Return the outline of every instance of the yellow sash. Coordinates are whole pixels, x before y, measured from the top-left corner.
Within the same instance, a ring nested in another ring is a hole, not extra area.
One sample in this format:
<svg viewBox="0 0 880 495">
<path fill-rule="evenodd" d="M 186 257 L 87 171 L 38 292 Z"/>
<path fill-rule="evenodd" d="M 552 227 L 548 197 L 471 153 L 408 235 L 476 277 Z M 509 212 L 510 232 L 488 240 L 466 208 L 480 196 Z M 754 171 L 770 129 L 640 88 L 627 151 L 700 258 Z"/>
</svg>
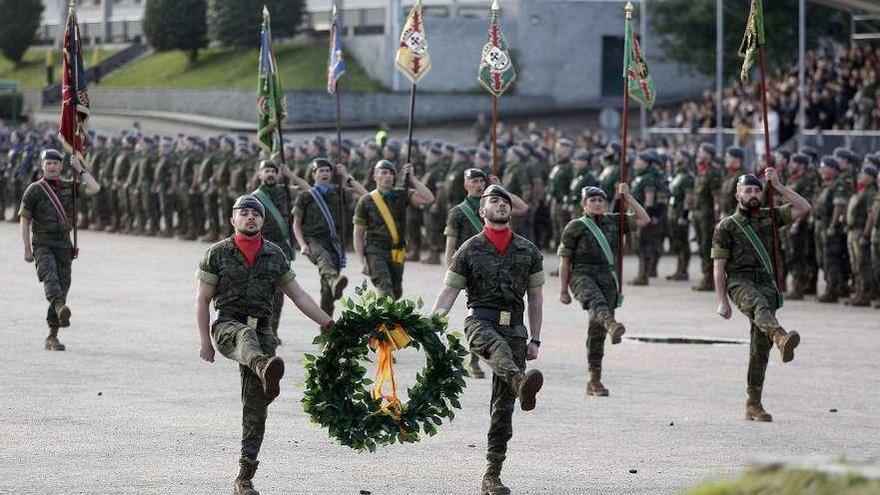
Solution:
<svg viewBox="0 0 880 495">
<path fill-rule="evenodd" d="M 403 264 L 405 260 L 405 250 L 399 246 L 400 240 L 399 233 L 393 217 L 384 199 L 378 190 L 373 190 L 370 194 L 379 212 L 383 219 L 390 234 L 392 243 L 391 255 L 393 263 Z"/>
</svg>

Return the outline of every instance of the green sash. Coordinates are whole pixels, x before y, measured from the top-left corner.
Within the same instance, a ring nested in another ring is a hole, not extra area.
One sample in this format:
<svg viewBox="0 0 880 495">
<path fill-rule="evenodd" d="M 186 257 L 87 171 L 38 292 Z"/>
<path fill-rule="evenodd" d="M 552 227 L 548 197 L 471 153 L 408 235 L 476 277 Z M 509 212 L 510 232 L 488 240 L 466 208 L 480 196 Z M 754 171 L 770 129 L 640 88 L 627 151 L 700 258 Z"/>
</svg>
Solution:
<svg viewBox="0 0 880 495">
<path fill-rule="evenodd" d="M 468 219 L 477 233 L 481 232 L 483 230 L 484 226 L 470 205 L 468 204 L 466 198 L 457 206 L 464 214 Z"/>
<path fill-rule="evenodd" d="M 615 282 L 617 296 L 616 307 L 621 307 L 623 302 L 623 296 L 620 292 L 620 284 L 617 276 L 615 259 L 609 244 L 604 234 L 592 218 L 585 215 L 580 218 L 580 221 L 586 226 L 588 230 L 596 240 L 604 254 Z"/>
<path fill-rule="evenodd" d="M 777 294 L 777 303 L 779 308 L 783 307 L 784 297 L 777 287 L 775 274 L 770 257 L 753 228 L 747 224 L 743 224 L 738 220 L 736 215 L 732 215 L 731 219 L 740 229 L 753 247 L 766 271 L 770 276 L 774 288 Z"/>
<path fill-rule="evenodd" d="M 257 189 L 253 194 L 264 206 L 279 226 L 286 242 L 290 245 L 289 231 L 284 218 L 271 199 L 264 191 Z"/>
</svg>

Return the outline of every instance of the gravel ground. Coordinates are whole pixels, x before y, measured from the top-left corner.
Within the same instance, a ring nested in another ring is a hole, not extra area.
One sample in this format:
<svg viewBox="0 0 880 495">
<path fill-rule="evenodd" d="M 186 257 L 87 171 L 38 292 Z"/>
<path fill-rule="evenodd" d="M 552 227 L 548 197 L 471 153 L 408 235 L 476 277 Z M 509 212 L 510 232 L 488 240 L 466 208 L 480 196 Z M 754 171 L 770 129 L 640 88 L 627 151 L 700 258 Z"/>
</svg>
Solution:
<svg viewBox="0 0 880 495">
<path fill-rule="evenodd" d="M 238 369 L 220 356 L 212 365 L 198 360 L 193 304 L 195 267 L 207 245 L 199 243 L 83 232 L 69 303 L 73 311 L 72 327 L 60 335 L 69 350 L 54 354 L 43 350 L 45 302 L 32 265 L 24 264 L 17 226 L 0 223 L 0 310 L 4 316 L 5 357 L 0 363 L 0 432 L 6 446 L 0 450 L 0 493 L 35 494 L 105 493 L 110 494 L 229 493 L 237 467 L 240 413 Z M 628 340 L 606 350 L 605 383 L 611 391 L 610 398 L 585 398 L 585 313 L 556 301 L 560 281 L 547 277 L 542 356 L 533 364 L 545 373 L 546 383 L 535 412 L 515 414 L 515 432 L 503 475 L 516 494 L 671 494 L 703 480 L 737 473 L 759 454 L 793 456 L 841 454 L 856 458 L 874 455 L 880 434 L 877 355 L 880 311 L 823 305 L 810 301 L 788 303 L 780 315 L 784 326 L 801 331 L 803 341 L 794 363 L 783 365 L 774 351 L 769 368 L 764 403 L 777 422 L 761 425 L 742 420 L 748 345 L 669 345 Z M 482 471 L 489 393 L 488 380 L 470 380 L 455 420 L 419 444 L 384 448 L 375 454 L 361 454 L 331 442 L 325 431 L 310 423 L 299 403 L 303 393 L 301 358 L 305 352 L 317 352 L 310 343 L 317 330 L 288 302 L 282 321 L 280 354 L 289 363 L 281 395 L 272 405 L 256 485 L 263 493 L 354 494 L 477 494 Z M 712 294 L 690 292 L 684 283 L 652 279 L 651 286 L 627 288 L 627 303 L 619 313 L 631 336 L 691 336 L 747 339 L 747 322 L 739 313 L 729 322 L 715 316 Z M 406 270 L 404 296 L 432 302 L 442 280 L 441 267 L 410 263 Z M 403 350 L 398 359 L 399 381 L 405 386 L 423 364 L 422 354 Z M 314 295 L 319 289 L 316 269 L 301 257 L 294 263 L 301 284 Z M 451 315 L 451 327 L 460 329 L 465 310 L 462 297 Z M 348 270 L 354 284 L 362 280 L 356 260 Z M 662 260 L 660 274 L 672 272 L 672 258 Z M 635 259 L 627 259 L 626 274 L 633 275 Z M 544 261 L 548 271 L 557 261 L 549 254 Z"/>
</svg>

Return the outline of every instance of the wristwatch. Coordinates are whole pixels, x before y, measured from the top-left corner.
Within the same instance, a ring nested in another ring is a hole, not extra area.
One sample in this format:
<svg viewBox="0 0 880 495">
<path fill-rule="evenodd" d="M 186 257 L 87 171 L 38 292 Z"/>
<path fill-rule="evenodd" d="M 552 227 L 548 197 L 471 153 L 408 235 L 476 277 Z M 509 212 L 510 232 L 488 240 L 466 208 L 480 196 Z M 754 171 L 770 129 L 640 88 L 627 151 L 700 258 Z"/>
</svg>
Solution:
<svg viewBox="0 0 880 495">
<path fill-rule="evenodd" d="M 538 347 L 540 347 L 541 343 L 541 341 L 536 339 L 531 339 L 530 342 L 531 344 L 535 344 Z"/>
</svg>

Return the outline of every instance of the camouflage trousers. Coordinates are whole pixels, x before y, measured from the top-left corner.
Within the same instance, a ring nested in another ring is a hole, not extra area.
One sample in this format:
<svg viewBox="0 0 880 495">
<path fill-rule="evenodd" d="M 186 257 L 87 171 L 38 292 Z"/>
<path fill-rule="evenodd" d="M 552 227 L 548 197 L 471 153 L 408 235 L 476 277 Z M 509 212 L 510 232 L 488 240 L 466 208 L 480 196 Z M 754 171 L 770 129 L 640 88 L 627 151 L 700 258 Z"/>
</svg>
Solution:
<svg viewBox="0 0 880 495">
<path fill-rule="evenodd" d="M 320 292 L 321 296 L 320 305 L 323 311 L 332 317 L 334 310 L 334 305 L 333 292 L 330 283 L 340 275 L 340 270 L 337 264 L 337 255 L 332 248 L 327 246 L 330 242 L 317 239 L 307 238 L 306 241 L 310 250 L 309 259 L 318 269 L 320 280 Z"/>
<path fill-rule="evenodd" d="M 870 243 L 863 246 L 860 242 L 863 232 L 861 229 L 850 229 L 847 234 L 847 245 L 852 274 L 856 289 L 860 292 L 869 297 L 874 296 L 875 286 L 875 275 L 872 268 Z"/>
<path fill-rule="evenodd" d="M 604 346 L 607 332 L 601 322 L 604 317 L 609 316 L 613 317 L 617 299 L 618 291 L 612 274 L 607 271 L 607 266 L 597 266 L 595 271 L 589 275 L 573 273 L 569 284 L 575 299 L 581 303 L 582 308 L 588 312 L 587 336 L 586 343 L 588 368 L 601 368 L 604 355 Z"/>
<path fill-rule="evenodd" d="M 45 296 L 49 303 L 46 320 L 48 327 L 55 328 L 60 327 L 56 312 L 52 305 L 53 300 L 57 298 L 66 299 L 71 284 L 72 266 L 72 256 L 70 243 L 60 242 L 47 245 L 34 245 L 33 251 L 37 274 L 39 281 L 43 283 Z"/>
<path fill-rule="evenodd" d="M 256 460 L 264 437 L 268 406 L 270 402 L 266 396 L 255 370 L 258 359 L 274 356 L 278 341 L 268 325 L 262 325 L 255 329 L 234 320 L 217 319 L 212 326 L 211 332 L 218 351 L 225 357 L 238 363 L 241 377 L 242 425 L 241 456 Z"/>
<path fill-rule="evenodd" d="M 392 261 L 390 252 L 386 253 L 374 253 L 366 252 L 366 258 L 370 279 L 380 296 L 385 295 L 391 296 L 395 300 L 402 296 L 402 281 L 404 269 L 404 264 L 398 264 Z"/>
<path fill-rule="evenodd" d="M 565 205 L 564 201 L 556 200 L 555 199 L 551 201 L 550 208 L 550 216 L 552 228 L 552 237 L 554 246 L 558 246 L 561 241 L 562 232 L 570 219 L 569 213 L 565 209 Z"/>
<path fill-rule="evenodd" d="M 713 237 L 715 224 L 714 219 L 714 212 L 698 212 L 694 222 L 698 245 L 698 251 L 701 261 L 701 272 L 705 275 L 711 276 L 713 269 L 713 261 L 711 257 L 712 237 Z"/>
<path fill-rule="evenodd" d="M 170 233 L 174 232 L 174 216 L 177 209 L 177 195 L 173 193 L 161 193 L 159 196 L 159 205 L 164 226 L 165 231 Z"/>
<path fill-rule="evenodd" d="M 781 237 L 785 244 L 784 251 L 786 260 L 786 264 L 791 275 L 796 289 L 804 289 L 808 283 L 813 271 L 815 264 L 815 249 L 812 225 L 806 221 L 802 221 L 794 232 L 790 227 L 788 234 Z"/>
<path fill-rule="evenodd" d="M 406 243 L 408 247 L 408 251 L 419 253 L 422 247 L 422 227 L 424 223 L 424 213 L 420 207 L 408 206 L 406 210 Z"/>
<path fill-rule="evenodd" d="M 733 302 L 737 307 L 750 321 L 750 357 L 747 378 L 748 386 L 759 387 L 763 386 L 769 355 L 773 345 L 772 334 L 782 328 L 774 315 L 778 307 L 776 291 L 768 273 L 755 273 L 730 274 L 727 284 L 727 292 Z"/>
<path fill-rule="evenodd" d="M 444 205 L 438 204 L 438 208 L 436 212 L 432 212 L 430 206 L 424 210 L 424 222 L 428 247 L 432 252 L 441 253 L 445 251 L 445 237 L 444 233 L 447 213 Z"/>
<path fill-rule="evenodd" d="M 516 394 L 511 385 L 517 375 L 525 371 L 527 342 L 525 337 L 515 337 L 501 334 L 500 326 L 489 321 L 470 316 L 465 319 L 464 330 L 469 343 L 470 350 L 484 359 L 493 372 L 490 412 L 490 425 L 487 437 L 488 442 L 487 449 L 489 453 L 506 454 L 508 441 L 513 437 L 512 417 L 515 406 Z M 525 335 L 525 327 L 521 327 L 519 332 Z"/>
<path fill-rule="evenodd" d="M 847 284 L 847 277 L 848 267 L 844 264 L 847 256 L 846 240 L 844 234 L 840 232 L 835 232 L 830 235 L 826 232 L 827 228 L 823 223 L 816 223 L 814 232 L 816 249 L 816 259 L 823 271 L 826 284 L 826 291 L 840 293 L 838 294 L 848 293 Z"/>
<path fill-rule="evenodd" d="M 219 233 L 220 223 L 220 209 L 218 194 L 215 192 L 208 192 L 203 194 L 203 202 L 202 200 L 204 214 L 207 221 L 208 230 L 212 233 Z"/>
<path fill-rule="evenodd" d="M 175 210 L 177 214 L 177 219 L 176 232 L 181 235 L 185 235 L 190 233 L 192 216 L 192 210 L 189 201 L 189 195 L 187 191 L 177 190 L 175 201 Z"/>
<path fill-rule="evenodd" d="M 678 223 L 681 217 L 678 213 L 668 216 L 668 231 L 671 254 L 675 255 L 678 261 L 680 267 L 683 267 L 686 274 L 691 255 L 689 237 L 689 224 L 681 225 Z"/>
</svg>

